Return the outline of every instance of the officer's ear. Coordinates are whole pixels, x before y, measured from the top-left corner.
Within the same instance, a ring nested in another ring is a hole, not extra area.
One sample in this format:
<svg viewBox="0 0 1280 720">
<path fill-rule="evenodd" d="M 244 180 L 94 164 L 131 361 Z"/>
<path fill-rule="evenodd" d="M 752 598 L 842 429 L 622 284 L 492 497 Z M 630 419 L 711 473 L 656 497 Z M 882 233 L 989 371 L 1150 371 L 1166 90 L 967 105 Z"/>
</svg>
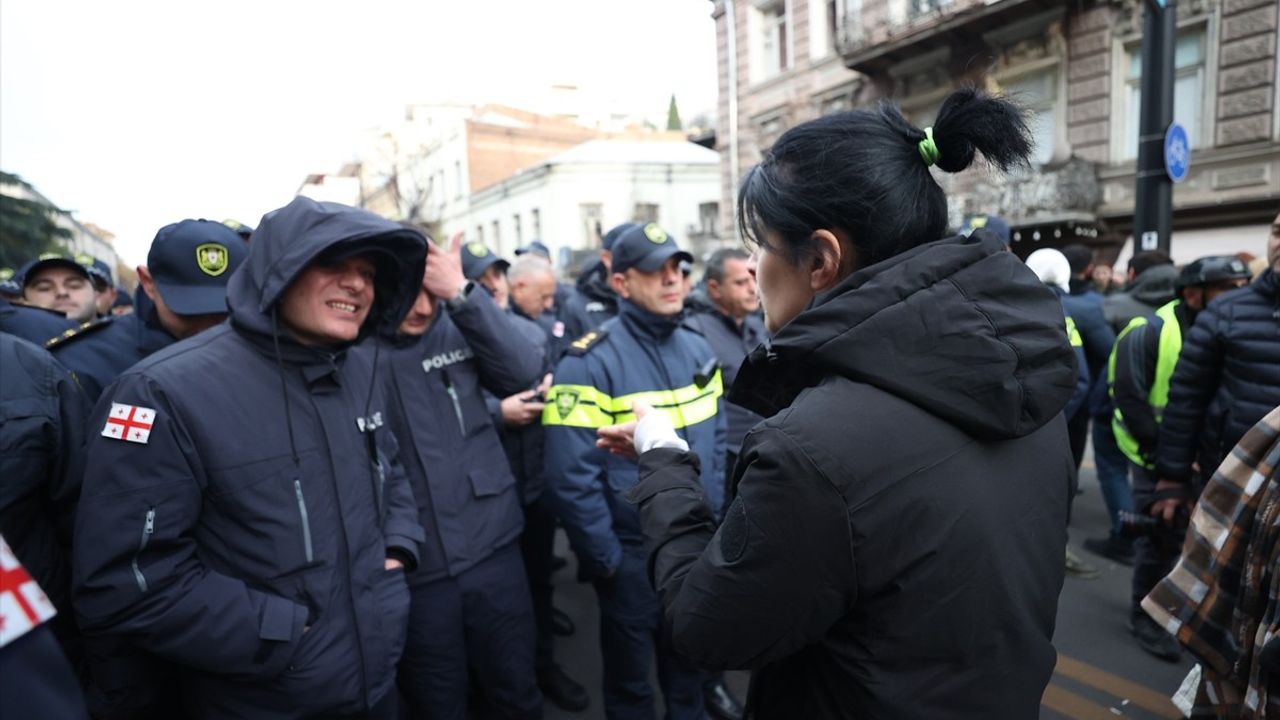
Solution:
<svg viewBox="0 0 1280 720">
<path fill-rule="evenodd" d="M 629 292 L 627 288 L 626 276 L 622 273 L 612 273 L 610 276 L 610 286 L 618 296 L 626 299 L 630 299 Z"/>
<path fill-rule="evenodd" d="M 807 258 L 811 290 L 818 292 L 828 289 L 853 272 L 857 266 L 857 254 L 848 238 L 831 230 L 819 228 L 810 237 L 812 251 Z"/>
<path fill-rule="evenodd" d="M 139 265 L 136 269 L 140 285 L 149 298 L 154 302 L 158 294 L 158 291 L 155 282 L 148 269 L 145 265 Z"/>
</svg>

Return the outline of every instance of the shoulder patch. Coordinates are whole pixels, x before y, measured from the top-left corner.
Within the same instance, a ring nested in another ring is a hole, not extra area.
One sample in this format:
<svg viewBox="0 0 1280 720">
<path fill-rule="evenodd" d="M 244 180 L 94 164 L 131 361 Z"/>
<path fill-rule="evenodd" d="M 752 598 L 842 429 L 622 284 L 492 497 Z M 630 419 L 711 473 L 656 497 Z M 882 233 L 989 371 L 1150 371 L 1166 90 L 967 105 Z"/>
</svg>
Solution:
<svg viewBox="0 0 1280 720">
<path fill-rule="evenodd" d="M 114 321 L 115 316 L 107 316 L 98 319 L 81 323 L 78 327 L 69 329 L 45 342 L 45 349 L 52 350 L 58 348 L 78 338 L 83 337 L 109 325 Z"/>
<path fill-rule="evenodd" d="M 607 331 L 601 329 L 597 329 L 589 332 L 571 343 L 567 352 L 572 355 L 579 356 L 585 355 L 588 352 L 607 336 Z"/>
</svg>

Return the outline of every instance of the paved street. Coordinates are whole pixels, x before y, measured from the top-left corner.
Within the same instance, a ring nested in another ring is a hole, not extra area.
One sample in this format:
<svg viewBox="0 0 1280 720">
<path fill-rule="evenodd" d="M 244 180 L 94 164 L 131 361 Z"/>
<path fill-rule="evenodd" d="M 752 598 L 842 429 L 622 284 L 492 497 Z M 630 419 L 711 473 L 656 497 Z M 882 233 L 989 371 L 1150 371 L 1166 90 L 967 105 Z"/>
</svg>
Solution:
<svg viewBox="0 0 1280 720">
<path fill-rule="evenodd" d="M 1088 554 L 1079 546 L 1083 538 L 1104 535 L 1108 524 L 1091 462 L 1087 455 L 1081 478 L 1084 493 L 1076 498 L 1070 544 L 1080 556 L 1099 567 L 1100 576 L 1092 581 L 1067 578 L 1060 601 L 1055 641 L 1059 654 L 1058 667 L 1042 703 L 1041 720 L 1082 720 L 1126 718 L 1151 719 L 1181 717 L 1168 699 L 1192 665 L 1186 658 L 1181 664 L 1165 663 L 1144 653 L 1132 640 L 1125 626 L 1131 570 Z M 547 703 L 546 717 L 552 720 L 563 718 L 602 718 L 600 687 L 600 665 L 596 631 L 598 616 L 593 593 L 589 586 L 575 582 L 574 562 L 561 533 L 558 539 L 558 552 L 570 558 L 570 565 L 557 575 L 556 605 L 572 616 L 579 631 L 571 638 L 557 638 L 557 659 L 576 678 L 587 685 L 593 703 L 584 713 L 567 713 Z M 729 673 L 730 684 L 745 698 L 747 673 Z"/>
</svg>

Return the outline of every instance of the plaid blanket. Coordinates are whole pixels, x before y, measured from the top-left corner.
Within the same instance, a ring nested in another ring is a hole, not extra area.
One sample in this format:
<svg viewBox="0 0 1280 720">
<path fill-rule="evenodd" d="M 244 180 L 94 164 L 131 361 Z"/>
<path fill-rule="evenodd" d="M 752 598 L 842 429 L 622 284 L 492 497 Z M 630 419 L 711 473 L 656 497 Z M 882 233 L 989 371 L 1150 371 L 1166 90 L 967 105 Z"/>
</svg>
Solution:
<svg viewBox="0 0 1280 720">
<path fill-rule="evenodd" d="M 1143 601 L 1142 608 L 1176 638 L 1202 665 L 1202 674 L 1190 718 L 1280 718 L 1280 693 L 1268 694 L 1268 676 L 1257 658 L 1265 644 L 1280 633 L 1280 408 L 1276 408 L 1248 432 L 1212 477 L 1197 503 L 1178 564 Z"/>
</svg>

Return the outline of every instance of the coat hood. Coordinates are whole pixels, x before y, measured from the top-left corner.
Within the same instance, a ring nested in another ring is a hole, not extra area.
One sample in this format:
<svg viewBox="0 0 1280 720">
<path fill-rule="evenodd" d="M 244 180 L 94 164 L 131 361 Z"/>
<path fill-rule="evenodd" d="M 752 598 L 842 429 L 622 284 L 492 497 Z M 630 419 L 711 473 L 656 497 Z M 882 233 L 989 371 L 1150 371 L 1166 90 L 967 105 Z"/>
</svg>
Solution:
<svg viewBox="0 0 1280 720">
<path fill-rule="evenodd" d="M 342 253 L 350 251 L 372 251 L 376 260 L 375 303 L 361 330 L 360 340 L 374 333 L 387 334 L 393 333 L 414 302 L 422 279 L 426 250 L 426 238 L 416 231 L 363 210 L 339 204 L 297 197 L 289 205 L 264 215 L 254 233 L 249 256 L 234 273 L 228 284 L 228 304 L 233 325 L 260 335 L 272 336 L 271 310 L 300 273 L 323 253 Z"/>
<path fill-rule="evenodd" d="M 815 297 L 807 309 L 778 331 L 776 337 L 750 354 L 735 382 L 731 400 L 767 416 L 788 405 L 799 391 L 833 374 L 871 385 L 913 403 L 982 439 L 1005 439 L 1027 435 L 1059 414 L 1073 393 L 1076 377 L 1076 359 L 1065 334 L 1063 309 L 1057 297 L 996 237 L 980 229 L 968 237 L 958 236 L 923 245 L 855 273 L 830 290 Z"/>
</svg>

